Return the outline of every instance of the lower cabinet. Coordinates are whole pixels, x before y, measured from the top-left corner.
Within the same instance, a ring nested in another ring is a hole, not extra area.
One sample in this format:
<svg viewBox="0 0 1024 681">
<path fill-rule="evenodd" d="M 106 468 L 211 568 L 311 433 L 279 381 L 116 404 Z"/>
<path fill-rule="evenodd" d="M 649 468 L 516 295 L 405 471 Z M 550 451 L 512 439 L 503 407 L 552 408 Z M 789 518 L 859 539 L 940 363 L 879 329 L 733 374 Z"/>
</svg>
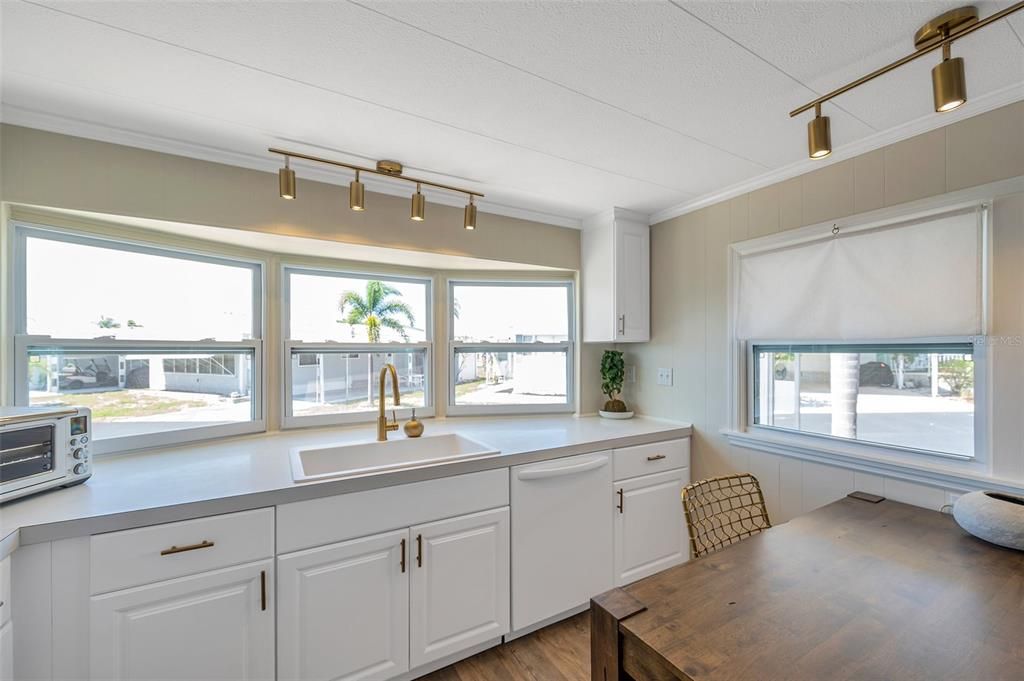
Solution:
<svg viewBox="0 0 1024 681">
<path fill-rule="evenodd" d="M 279 556 L 278 678 L 283 681 L 320 679 L 374 681 L 388 678 L 506 634 L 509 626 L 509 509 L 505 507 Z"/>
<path fill-rule="evenodd" d="M 614 529 L 614 563 L 616 587 L 624 585 L 686 561 L 689 556 L 688 537 L 681 500 L 681 489 L 689 483 L 689 468 L 681 468 L 616 482 L 614 486 L 614 502 L 616 506 Z"/>
<path fill-rule="evenodd" d="M 408 529 L 396 531 L 284 555 L 278 558 L 279 605 L 278 618 L 278 676 L 280 680 L 302 679 L 363 680 L 385 679 L 409 670 L 408 622 L 409 570 Z"/>
<path fill-rule="evenodd" d="M 267 560 L 216 570 L 91 597 L 90 602 L 90 678 L 135 681 L 151 679 L 174 679 L 178 681 L 221 679 L 244 680 L 274 680 L 274 618 L 270 587 L 273 583 L 273 560 Z"/>
<path fill-rule="evenodd" d="M 9 621 L 0 626 L 0 681 L 14 681 L 13 656 L 13 623 Z"/>
<path fill-rule="evenodd" d="M 416 545 L 416 560 L 411 570 L 410 609 L 410 659 L 413 669 L 509 632 L 510 593 L 509 588 L 509 508 L 504 508 L 413 527 L 410 534 Z"/>
</svg>

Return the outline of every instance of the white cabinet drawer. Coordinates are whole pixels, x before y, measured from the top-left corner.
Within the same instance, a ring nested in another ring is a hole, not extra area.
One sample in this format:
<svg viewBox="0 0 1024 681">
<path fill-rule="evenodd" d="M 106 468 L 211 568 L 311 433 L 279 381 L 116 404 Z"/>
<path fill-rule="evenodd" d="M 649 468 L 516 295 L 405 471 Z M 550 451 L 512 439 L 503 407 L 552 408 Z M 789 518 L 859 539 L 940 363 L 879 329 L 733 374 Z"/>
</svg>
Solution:
<svg viewBox="0 0 1024 681">
<path fill-rule="evenodd" d="M 103 593 L 127 587 L 151 583 L 274 556 L 274 509 L 265 508 L 92 536 L 90 540 L 91 594 Z"/>
<path fill-rule="evenodd" d="M 614 449 L 614 476 L 616 481 L 690 466 L 690 441 L 688 437 L 664 442 Z"/>
<path fill-rule="evenodd" d="M 11 558 L 9 556 L 0 561 L 0 626 L 2 626 L 10 620 L 11 610 L 11 583 L 10 576 Z"/>
</svg>

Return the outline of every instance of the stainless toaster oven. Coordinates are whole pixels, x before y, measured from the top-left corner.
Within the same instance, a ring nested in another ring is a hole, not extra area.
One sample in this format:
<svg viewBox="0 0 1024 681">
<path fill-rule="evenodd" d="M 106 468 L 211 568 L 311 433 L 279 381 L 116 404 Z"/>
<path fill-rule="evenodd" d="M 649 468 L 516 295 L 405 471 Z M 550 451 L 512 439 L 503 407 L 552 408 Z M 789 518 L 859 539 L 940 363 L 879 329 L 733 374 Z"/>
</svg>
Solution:
<svg viewBox="0 0 1024 681">
<path fill-rule="evenodd" d="M 86 408 L 30 408 L 0 408 L 0 503 L 55 487 L 64 487 L 83 482 L 91 475 L 92 468 L 90 452 L 91 430 L 91 412 Z"/>
</svg>

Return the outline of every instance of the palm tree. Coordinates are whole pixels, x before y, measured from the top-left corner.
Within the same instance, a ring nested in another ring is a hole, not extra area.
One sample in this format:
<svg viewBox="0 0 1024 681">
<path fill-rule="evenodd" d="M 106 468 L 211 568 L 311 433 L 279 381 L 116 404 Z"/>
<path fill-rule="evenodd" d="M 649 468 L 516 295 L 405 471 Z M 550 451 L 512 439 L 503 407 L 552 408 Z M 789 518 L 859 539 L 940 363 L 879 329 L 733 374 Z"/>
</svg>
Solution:
<svg viewBox="0 0 1024 681">
<path fill-rule="evenodd" d="M 415 325 L 415 318 L 409 306 L 400 300 L 401 294 L 396 288 L 377 280 L 367 281 L 365 296 L 355 291 L 345 291 L 339 301 L 339 311 L 343 318 L 337 322 L 352 325 L 365 325 L 369 343 L 380 343 L 381 328 L 387 328 L 397 332 L 408 343 L 407 328 Z M 367 387 L 368 403 L 373 404 L 372 394 L 373 374 L 372 359 L 368 356 L 368 383 Z"/>
</svg>

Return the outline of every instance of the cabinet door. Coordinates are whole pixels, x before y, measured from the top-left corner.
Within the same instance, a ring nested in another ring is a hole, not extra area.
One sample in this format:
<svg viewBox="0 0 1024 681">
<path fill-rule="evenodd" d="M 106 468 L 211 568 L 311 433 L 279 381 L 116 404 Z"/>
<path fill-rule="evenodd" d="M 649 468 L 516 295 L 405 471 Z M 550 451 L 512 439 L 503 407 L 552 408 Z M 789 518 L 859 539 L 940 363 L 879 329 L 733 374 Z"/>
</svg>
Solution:
<svg viewBox="0 0 1024 681">
<path fill-rule="evenodd" d="M 502 635 L 509 631 L 510 592 L 509 587 L 509 509 L 506 507 L 414 527 L 410 531 L 412 542 L 410 609 L 410 655 L 413 668 Z"/>
<path fill-rule="evenodd" d="M 649 228 L 645 225 L 617 221 L 615 232 L 615 282 L 616 340 L 627 342 L 644 342 L 650 340 L 650 245 Z"/>
<path fill-rule="evenodd" d="M 621 586 L 681 563 L 689 558 L 688 537 L 680 493 L 689 480 L 688 467 L 628 480 L 614 485 L 615 521 L 614 537 L 616 586 Z"/>
<path fill-rule="evenodd" d="M 272 559 L 91 597 L 90 601 L 91 679 L 142 681 L 148 679 L 174 679 L 178 681 L 221 679 L 241 680 L 274 679 L 274 619 L 271 586 L 273 582 Z"/>
<path fill-rule="evenodd" d="M 0 628 L 0 681 L 14 681 L 13 658 L 13 622 L 9 621 Z"/>
<path fill-rule="evenodd" d="M 279 592 L 278 646 L 279 680 L 310 680 L 319 679 L 368 681 L 389 678 L 408 670 L 408 626 L 410 554 L 408 544 L 408 531 L 405 529 L 288 554 L 278 558 Z"/>
</svg>

